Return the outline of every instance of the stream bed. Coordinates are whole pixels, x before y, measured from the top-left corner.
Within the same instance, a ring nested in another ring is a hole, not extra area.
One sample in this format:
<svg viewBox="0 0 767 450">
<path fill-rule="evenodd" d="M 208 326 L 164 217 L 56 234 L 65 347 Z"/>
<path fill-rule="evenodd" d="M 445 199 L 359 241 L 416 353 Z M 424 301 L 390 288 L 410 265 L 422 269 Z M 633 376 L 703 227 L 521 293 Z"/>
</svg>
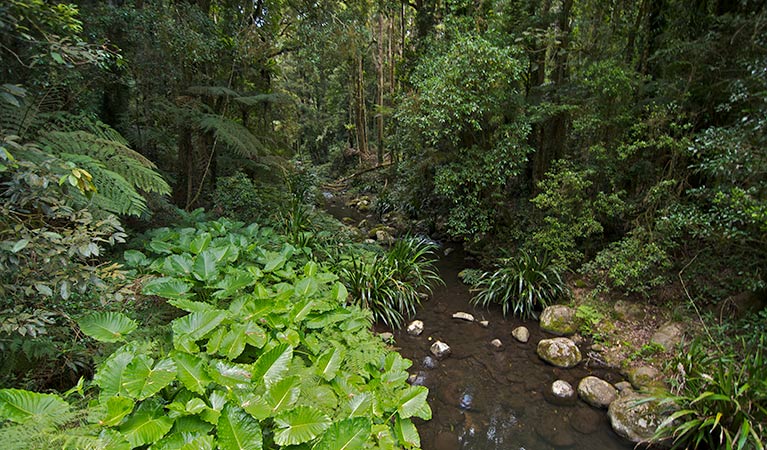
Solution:
<svg viewBox="0 0 767 450">
<path fill-rule="evenodd" d="M 429 402 L 434 416 L 428 421 L 415 419 L 421 438 L 422 450 L 545 450 L 560 449 L 583 450 L 630 450 L 634 445 L 615 434 L 610 425 L 605 410 L 598 410 L 579 400 L 567 405 L 557 405 L 548 393 L 553 382 L 559 379 L 569 382 L 575 389 L 583 376 L 594 375 L 612 383 L 622 381 L 622 377 L 614 371 L 591 364 L 587 357 L 576 368 L 562 369 L 546 364 L 537 356 L 536 347 L 539 340 L 554 337 L 541 331 L 536 321 L 523 321 L 511 316 L 504 318 L 499 309 L 474 308 L 468 303 L 472 295 L 457 274 L 467 266 L 464 251 L 448 246 L 438 250 L 440 257 L 436 265 L 445 284 L 435 286 L 431 298 L 423 302 L 414 319 L 424 321 L 424 332 L 419 336 L 409 336 L 404 327 L 393 331 L 397 350 L 413 362 L 410 372 L 412 382 L 429 387 Z M 345 205 L 331 195 L 324 206 L 326 211 L 341 221 L 345 217 L 372 219 Z M 431 357 L 430 347 L 437 339 L 451 346 L 451 355 L 440 361 Z M 520 343 L 510 333 L 521 324 L 528 328 L 530 336 L 528 343 Z M 451 318 L 454 312 L 468 312 L 476 318 L 475 322 Z M 499 350 L 489 342 L 497 338 L 504 344 Z M 483 320 L 489 321 L 487 328 L 478 323 Z"/>
<path fill-rule="evenodd" d="M 632 449 L 633 445 L 613 432 L 608 421 L 606 411 L 593 408 L 579 400 L 569 405 L 556 405 L 547 393 L 555 379 L 565 380 L 575 388 L 582 377 L 592 374 L 612 383 L 623 380 L 616 372 L 590 364 L 587 358 L 575 368 L 561 369 L 544 363 L 536 354 L 537 341 L 552 336 L 542 332 L 536 322 L 503 317 L 499 309 L 473 308 L 468 302 L 471 296 L 467 286 L 460 282 L 458 274 L 465 266 L 464 254 L 459 248 L 440 259 L 437 265 L 445 285 L 435 287 L 432 297 L 423 303 L 415 318 L 424 321 L 424 332 L 419 336 L 410 336 L 404 328 L 394 331 L 396 346 L 401 354 L 412 361 L 411 378 L 430 389 L 429 402 L 433 412 L 433 420 L 417 422 L 423 450 L 471 449 L 476 450 L 543 450 L 563 448 L 589 450 Z M 430 347 L 437 339 L 449 344 L 453 354 L 440 362 L 430 357 Z M 519 343 L 510 332 L 522 324 L 530 330 L 529 343 Z M 469 312 L 478 320 L 488 320 L 488 326 L 451 317 L 457 311 Z M 489 343 L 494 339 L 502 340 L 503 346 L 498 350 Z"/>
</svg>

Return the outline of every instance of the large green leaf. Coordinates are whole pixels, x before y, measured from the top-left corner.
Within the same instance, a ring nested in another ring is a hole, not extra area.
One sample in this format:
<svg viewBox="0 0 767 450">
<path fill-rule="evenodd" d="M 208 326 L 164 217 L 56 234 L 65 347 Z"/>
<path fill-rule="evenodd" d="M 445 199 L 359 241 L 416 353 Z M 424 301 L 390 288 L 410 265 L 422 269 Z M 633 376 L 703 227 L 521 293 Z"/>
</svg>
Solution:
<svg viewBox="0 0 767 450">
<path fill-rule="evenodd" d="M 307 277 L 303 278 L 296 283 L 294 289 L 295 294 L 302 298 L 306 298 L 310 297 L 316 293 L 319 289 L 319 285 L 314 277 Z"/>
<path fill-rule="evenodd" d="M 159 277 L 151 280 L 144 285 L 142 292 L 145 295 L 154 295 L 170 299 L 187 297 L 192 286 L 181 279 L 166 277 Z"/>
<path fill-rule="evenodd" d="M 274 415 L 286 410 L 293 406 L 299 398 L 301 390 L 300 385 L 300 378 L 297 376 L 292 376 L 284 379 L 272 385 L 267 392 L 266 399 L 271 409 L 270 414 Z"/>
<path fill-rule="evenodd" d="M 40 426 L 58 424 L 68 420 L 67 414 L 70 409 L 70 405 L 58 396 L 53 394 L 44 394 L 15 389 L 0 389 L 0 420 L 8 420 L 18 423 L 33 423 Z"/>
<path fill-rule="evenodd" d="M 153 443 L 161 439 L 171 428 L 173 424 L 173 420 L 165 415 L 160 411 L 137 410 L 120 428 L 120 431 L 134 448 Z"/>
<path fill-rule="evenodd" d="M 360 393 L 353 396 L 348 402 L 348 406 L 350 410 L 349 417 L 367 416 L 371 412 L 373 404 L 373 399 L 370 393 Z"/>
<path fill-rule="evenodd" d="M 206 371 L 206 363 L 200 357 L 186 353 L 177 351 L 173 351 L 170 355 L 173 359 L 176 365 L 178 378 L 188 390 L 203 395 L 207 387 L 211 380 Z"/>
<path fill-rule="evenodd" d="M 211 249 L 208 249 L 196 256 L 192 270 L 192 274 L 197 280 L 204 281 L 212 281 L 218 277 L 219 270 L 217 265 L 218 259 L 216 255 Z"/>
<path fill-rule="evenodd" d="M 287 370 L 293 354 L 293 348 L 287 344 L 280 344 L 260 356 L 253 366 L 253 376 L 255 380 L 263 379 L 264 383 L 268 387 L 282 379 Z"/>
<path fill-rule="evenodd" d="M 408 448 L 420 448 L 420 438 L 417 429 L 410 419 L 404 419 L 398 416 L 397 415 L 394 426 L 395 434 L 401 445 L 403 445 Z"/>
<path fill-rule="evenodd" d="M 262 434 L 259 422 L 238 407 L 228 404 L 224 408 L 218 423 L 218 430 L 219 448 L 222 450 L 261 450 L 263 447 L 262 438 Z"/>
<path fill-rule="evenodd" d="M 247 329 L 247 325 L 243 324 L 233 324 L 228 332 L 223 337 L 220 345 L 219 354 L 226 356 L 229 360 L 233 360 L 239 356 L 243 351 L 247 341 L 247 337 L 246 333 Z"/>
<path fill-rule="evenodd" d="M 87 335 L 101 342 L 116 342 L 122 340 L 124 336 L 134 331 L 137 327 L 137 323 L 123 314 L 118 312 L 101 312 L 81 318 L 78 322 L 81 331 Z"/>
<path fill-rule="evenodd" d="M 233 389 L 245 387 L 250 383 L 252 379 L 257 379 L 246 366 L 221 360 L 218 360 L 209 367 L 208 373 L 215 382 Z"/>
<path fill-rule="evenodd" d="M 282 446 L 299 444 L 313 440 L 324 432 L 331 424 L 331 419 L 320 411 L 312 407 L 306 406 L 299 406 L 278 416 L 274 420 L 275 427 L 274 434 L 274 439 L 275 443 Z"/>
<path fill-rule="evenodd" d="M 315 370 L 315 373 L 323 378 L 327 381 L 331 381 L 335 377 L 337 372 L 341 366 L 344 356 L 344 351 L 342 347 L 338 346 L 334 346 L 333 348 L 329 349 L 318 358 L 314 366 Z"/>
<path fill-rule="evenodd" d="M 286 258 L 284 254 L 270 251 L 266 251 L 263 256 L 260 260 L 264 265 L 263 272 L 272 272 L 281 268 L 286 262 Z"/>
<path fill-rule="evenodd" d="M 193 260 L 191 256 L 187 254 L 175 254 L 164 258 L 162 269 L 162 273 L 168 276 L 185 278 L 192 272 Z"/>
<path fill-rule="evenodd" d="M 174 345 L 177 349 L 186 351 L 194 354 L 197 350 L 194 346 L 194 342 L 200 339 L 217 327 L 227 318 L 227 312 L 222 310 L 211 310 L 207 311 L 195 312 L 174 320 L 172 323 Z"/>
<path fill-rule="evenodd" d="M 123 258 L 129 267 L 139 267 L 144 266 L 148 264 L 148 258 L 142 252 L 135 250 L 128 250 L 123 253 Z"/>
<path fill-rule="evenodd" d="M 123 385 L 129 395 L 140 400 L 145 399 L 155 394 L 168 385 L 176 378 L 177 369 L 175 364 L 172 359 L 168 358 L 159 361 L 156 365 L 152 366 L 153 360 L 145 355 L 138 355 L 128 366 L 123 375 Z"/>
<path fill-rule="evenodd" d="M 212 239 L 212 237 L 210 233 L 205 232 L 195 237 L 195 239 L 190 242 L 190 248 L 191 252 L 195 254 L 199 254 L 203 251 L 207 249 Z"/>
<path fill-rule="evenodd" d="M 322 438 L 312 450 L 353 450 L 363 448 L 364 444 L 368 439 L 371 433 L 371 422 L 366 418 L 359 417 L 347 419 L 334 423 L 327 429 Z"/>
<path fill-rule="evenodd" d="M 100 426 L 108 427 L 117 426 L 126 416 L 132 412 L 135 405 L 135 402 L 131 399 L 124 397 L 114 396 L 107 399 L 106 404 L 106 412 L 104 416 L 97 421 Z"/>
<path fill-rule="evenodd" d="M 422 386 L 409 386 L 406 390 L 401 392 L 399 399 L 399 405 L 397 409 L 399 416 L 405 419 L 415 416 L 427 420 L 431 419 L 431 410 L 427 402 L 428 389 Z"/>
<path fill-rule="evenodd" d="M 128 396 L 124 386 L 124 375 L 127 368 L 135 356 L 135 352 L 131 347 L 127 346 L 118 350 L 107 358 L 105 361 L 100 364 L 93 378 L 94 383 L 101 388 L 100 397 L 104 399 L 117 395 Z"/>
</svg>

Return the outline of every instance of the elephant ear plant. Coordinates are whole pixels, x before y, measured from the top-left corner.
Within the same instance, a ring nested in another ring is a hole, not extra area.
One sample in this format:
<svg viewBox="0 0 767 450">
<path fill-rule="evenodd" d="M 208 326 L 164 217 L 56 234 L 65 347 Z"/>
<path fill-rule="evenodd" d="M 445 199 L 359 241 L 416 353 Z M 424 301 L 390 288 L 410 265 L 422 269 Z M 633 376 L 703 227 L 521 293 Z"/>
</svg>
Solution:
<svg viewBox="0 0 767 450">
<path fill-rule="evenodd" d="M 131 339 L 140 324 L 120 313 L 98 313 L 80 318 L 80 331 L 96 340 L 122 345 L 99 364 L 89 390 L 84 391 L 88 401 L 77 404 L 57 395 L 0 388 L 0 420 L 11 425 L 0 428 L 0 440 L 9 433 L 26 431 L 37 445 L 23 443 L 9 448 L 94 448 L 120 450 L 133 448 L 251 450 L 286 448 L 339 449 L 350 448 L 420 448 L 420 440 L 412 418 L 431 419 L 426 387 L 407 385 L 409 361 L 386 349 L 382 340 L 370 331 L 372 313 L 347 303 L 348 292 L 337 276 L 287 245 L 267 229 L 221 221 L 198 225 L 196 229 L 165 229 L 152 235 L 144 253 L 128 252 L 126 264 L 154 277 L 143 289 L 167 300 L 181 314 L 169 323 L 170 340 Z M 83 410 L 73 419 L 70 411 Z"/>
<path fill-rule="evenodd" d="M 537 318 L 538 312 L 559 299 L 569 295 L 569 290 L 561 275 L 561 269 L 555 265 L 552 258 L 549 254 L 535 255 L 522 251 L 517 258 L 508 258 L 500 260 L 501 267 L 491 272 L 484 272 L 471 289 L 478 294 L 470 300 L 472 304 L 486 306 L 493 304 L 501 305 L 504 316 L 510 312 L 514 315 L 524 319 Z"/>
</svg>

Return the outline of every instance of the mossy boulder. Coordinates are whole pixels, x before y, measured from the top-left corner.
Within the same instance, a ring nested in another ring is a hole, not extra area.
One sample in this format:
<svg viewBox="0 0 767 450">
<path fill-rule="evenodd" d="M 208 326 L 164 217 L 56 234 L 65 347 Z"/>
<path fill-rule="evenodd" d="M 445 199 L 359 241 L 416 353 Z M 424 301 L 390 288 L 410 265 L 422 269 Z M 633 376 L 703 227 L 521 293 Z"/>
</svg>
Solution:
<svg viewBox="0 0 767 450">
<path fill-rule="evenodd" d="M 651 388 L 663 387 L 662 375 L 658 370 L 651 366 L 639 366 L 637 367 L 633 367 L 626 370 L 626 376 L 633 387 L 639 390 Z"/>
<path fill-rule="evenodd" d="M 540 358 L 549 363 L 557 367 L 566 368 L 574 367 L 581 362 L 582 356 L 580 351 L 576 344 L 571 339 L 561 337 L 550 339 L 544 339 L 539 342 L 537 348 L 537 353 Z"/>
<path fill-rule="evenodd" d="M 597 408 L 607 408 L 617 397 L 618 391 L 609 383 L 595 376 L 587 376 L 580 381 L 577 388 L 578 393 L 581 399 L 590 405 Z"/>
<path fill-rule="evenodd" d="M 658 426 L 670 412 L 668 405 L 662 405 L 659 400 L 650 400 L 649 396 L 638 394 L 631 390 L 626 390 L 614 401 L 610 405 L 608 409 L 608 416 L 613 430 L 619 435 L 635 443 L 648 442 L 653 436 Z"/>
<path fill-rule="evenodd" d="M 546 308 L 540 316 L 540 328 L 549 333 L 560 336 L 564 336 L 571 335 L 577 332 L 579 326 L 576 314 L 576 310 L 564 305 L 553 305 Z"/>
</svg>

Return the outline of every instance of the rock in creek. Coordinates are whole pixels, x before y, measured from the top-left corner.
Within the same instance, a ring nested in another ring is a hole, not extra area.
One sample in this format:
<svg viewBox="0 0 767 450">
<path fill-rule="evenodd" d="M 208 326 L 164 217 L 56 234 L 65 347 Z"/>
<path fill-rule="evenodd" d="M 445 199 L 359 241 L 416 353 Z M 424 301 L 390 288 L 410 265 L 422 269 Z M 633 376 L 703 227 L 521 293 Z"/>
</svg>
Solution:
<svg viewBox="0 0 767 450">
<path fill-rule="evenodd" d="M 537 348 L 537 353 L 540 358 L 549 363 L 557 367 L 568 368 L 576 366 L 581 360 L 582 356 L 580 351 L 574 342 L 567 338 L 559 337 L 551 339 L 544 339 L 539 342 Z"/>
<path fill-rule="evenodd" d="M 523 326 L 519 326 L 512 331 L 512 336 L 517 340 L 522 343 L 526 343 L 529 341 L 530 333 L 527 328 Z"/>
<path fill-rule="evenodd" d="M 587 376 L 580 381 L 577 388 L 580 398 L 590 405 L 599 408 L 607 408 L 617 397 L 617 390 L 609 383 L 599 378 L 592 376 Z"/>
<path fill-rule="evenodd" d="M 430 349 L 431 353 L 438 359 L 443 359 L 450 355 L 451 349 L 447 344 L 441 341 L 437 341 L 432 344 Z"/>
<path fill-rule="evenodd" d="M 657 427 L 669 412 L 666 405 L 660 405 L 658 401 L 639 402 L 647 398 L 628 389 L 617 399 L 611 403 L 608 409 L 608 415 L 612 427 L 617 434 L 635 443 L 646 442 L 653 436 Z"/>
<path fill-rule="evenodd" d="M 423 367 L 427 369 L 434 369 L 438 367 L 440 362 L 436 359 L 430 356 L 426 356 L 423 360 L 422 363 Z"/>
<path fill-rule="evenodd" d="M 493 339 L 490 343 L 490 345 L 494 347 L 495 349 L 500 350 L 502 349 L 503 345 L 502 341 L 501 341 L 498 339 Z"/>
<path fill-rule="evenodd" d="M 471 314 L 463 312 L 457 312 L 452 315 L 452 318 L 457 319 L 465 320 L 471 322 L 472 322 L 476 319 Z"/>
<path fill-rule="evenodd" d="M 569 401 L 574 399 L 575 395 L 575 390 L 569 382 L 562 380 L 557 380 L 552 383 L 551 388 L 551 393 L 555 400 L 559 400 L 565 402 Z"/>
<path fill-rule="evenodd" d="M 540 325 L 541 329 L 552 334 L 561 336 L 574 334 L 577 330 L 578 326 L 575 309 L 569 307 L 564 305 L 553 305 L 546 308 L 540 316 Z"/>
<path fill-rule="evenodd" d="M 424 329 L 424 323 L 420 320 L 414 320 L 409 324 L 407 328 L 407 332 L 408 334 L 413 336 L 417 336 L 421 335 Z"/>
<path fill-rule="evenodd" d="M 413 374 L 412 374 L 408 377 L 407 382 L 412 385 L 420 386 L 424 386 L 426 381 L 426 377 L 427 377 L 426 373 L 422 371 L 420 371 Z"/>
</svg>

